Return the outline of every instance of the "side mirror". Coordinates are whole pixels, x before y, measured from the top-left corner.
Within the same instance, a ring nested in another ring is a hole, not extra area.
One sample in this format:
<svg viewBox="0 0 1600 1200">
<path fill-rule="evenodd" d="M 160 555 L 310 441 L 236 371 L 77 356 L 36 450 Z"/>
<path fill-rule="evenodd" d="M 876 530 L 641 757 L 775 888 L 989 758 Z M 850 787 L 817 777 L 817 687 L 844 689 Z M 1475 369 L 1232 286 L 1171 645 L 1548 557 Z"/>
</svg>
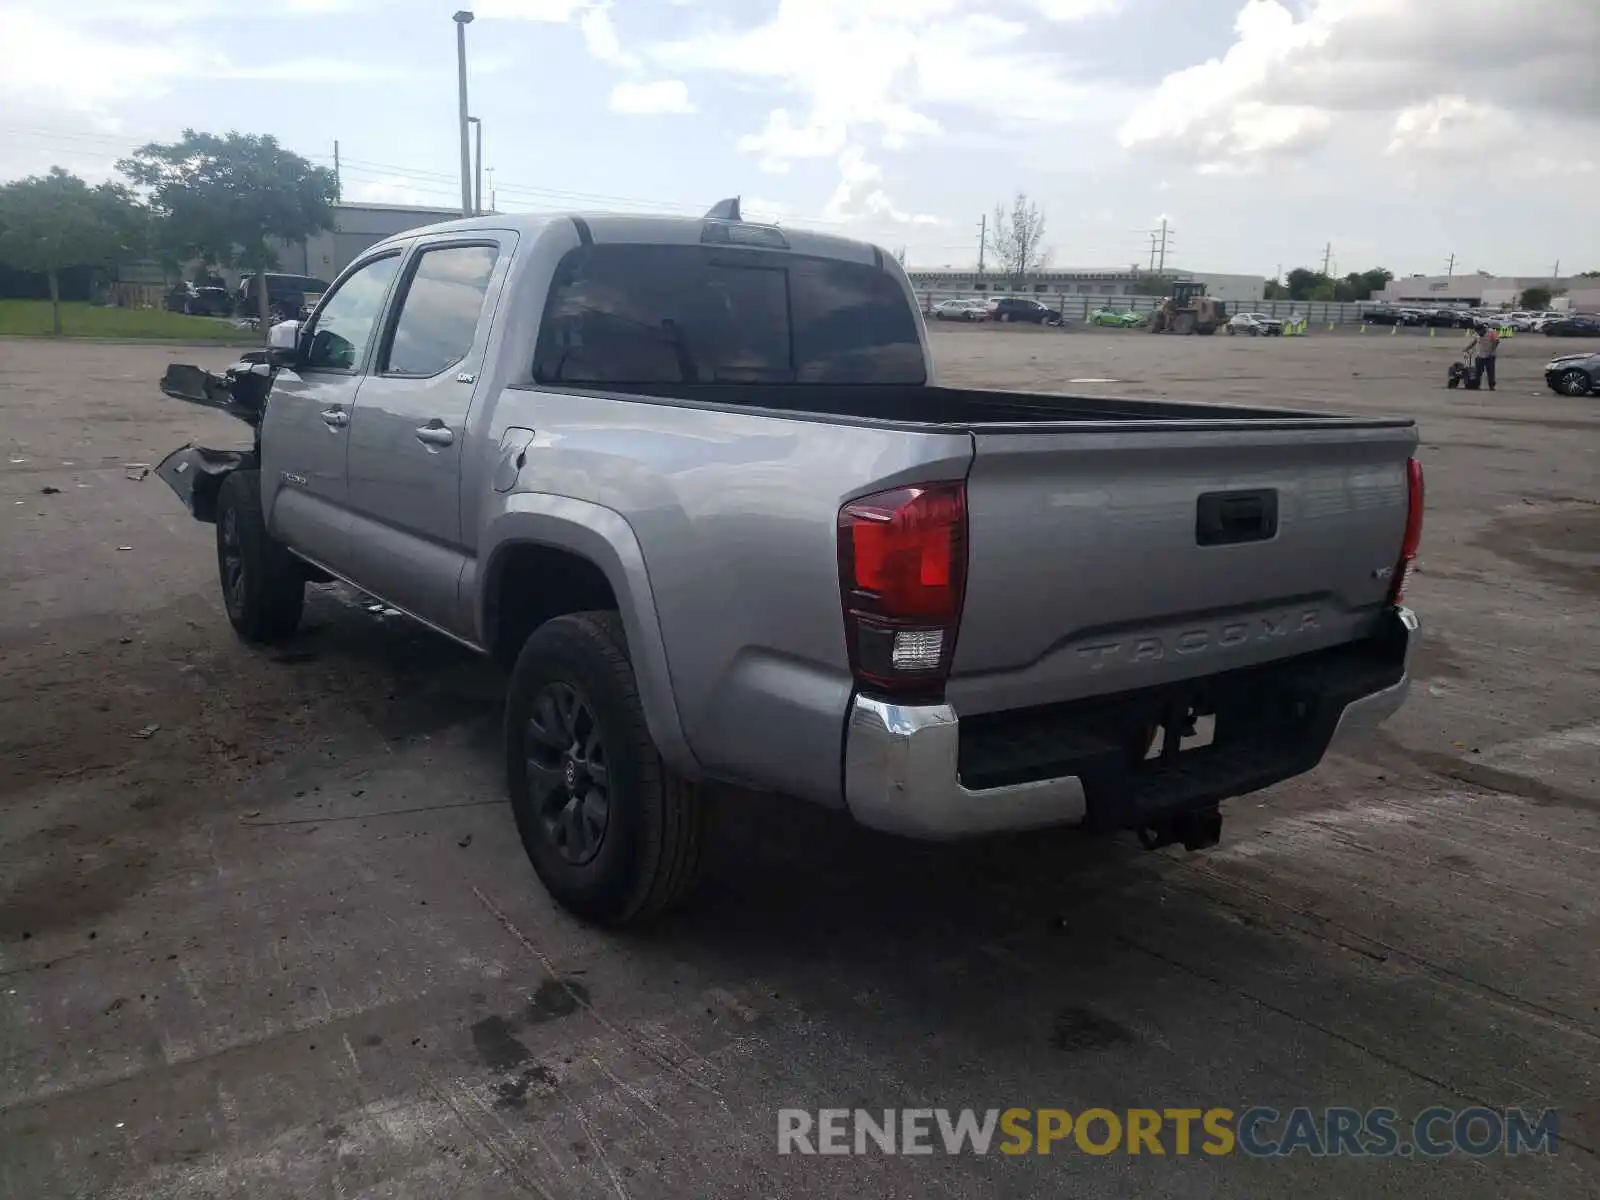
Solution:
<svg viewBox="0 0 1600 1200">
<path fill-rule="evenodd" d="M 294 352 L 299 344 L 300 322 L 292 320 L 276 323 L 268 329 L 267 345 L 269 350 Z"/>
<path fill-rule="evenodd" d="M 293 365 L 301 358 L 301 322 L 292 320 L 276 323 L 269 327 L 267 338 L 268 360 L 275 366 Z"/>
</svg>

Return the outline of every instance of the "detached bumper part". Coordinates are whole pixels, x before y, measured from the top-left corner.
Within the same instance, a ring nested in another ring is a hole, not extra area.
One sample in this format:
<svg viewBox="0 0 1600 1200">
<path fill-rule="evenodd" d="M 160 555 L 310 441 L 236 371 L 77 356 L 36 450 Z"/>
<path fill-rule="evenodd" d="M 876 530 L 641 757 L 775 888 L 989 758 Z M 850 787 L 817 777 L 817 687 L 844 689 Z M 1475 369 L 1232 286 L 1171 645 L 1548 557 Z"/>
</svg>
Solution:
<svg viewBox="0 0 1600 1200">
<path fill-rule="evenodd" d="M 1388 666 L 1377 689 L 1351 695 L 1352 671 L 1329 672 L 1325 662 L 1316 663 L 1315 679 L 1333 680 L 1319 707 L 1290 746 L 1243 745 L 1233 752 L 1181 760 L 1174 768 L 1135 775 L 1120 766 L 1107 772 L 1103 760 L 1085 759 L 1083 772 L 977 788 L 964 786 L 960 770 L 961 722 L 950 705 L 907 706 L 863 696 L 854 699 L 847 728 L 844 768 L 844 799 L 853 818 L 864 826 L 909 837 L 934 840 L 1064 825 L 1135 829 L 1215 806 L 1220 799 L 1252 791 L 1312 769 L 1327 750 L 1359 740 L 1400 708 L 1406 698 L 1420 626 L 1414 612 L 1403 607 L 1392 610 L 1378 639 Z M 1373 680 L 1371 665 L 1364 665 L 1353 676 Z M 1269 664 L 1267 670 L 1282 670 L 1282 664 Z"/>
</svg>

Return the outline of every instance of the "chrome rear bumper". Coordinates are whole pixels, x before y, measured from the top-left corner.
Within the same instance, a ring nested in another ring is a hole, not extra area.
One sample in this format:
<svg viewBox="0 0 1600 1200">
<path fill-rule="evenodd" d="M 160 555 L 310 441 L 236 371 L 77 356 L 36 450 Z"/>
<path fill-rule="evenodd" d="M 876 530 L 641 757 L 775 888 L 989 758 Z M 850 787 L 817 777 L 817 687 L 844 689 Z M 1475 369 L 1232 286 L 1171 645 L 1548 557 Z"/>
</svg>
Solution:
<svg viewBox="0 0 1600 1200">
<path fill-rule="evenodd" d="M 867 827 L 914 838 L 944 840 L 991 833 L 1082 823 L 1088 813 L 1084 781 L 1073 775 L 976 790 L 963 786 L 959 773 L 959 718 L 948 704 L 913 706 L 860 696 L 854 699 L 848 722 L 844 766 L 844 799 L 853 818 Z M 1405 640 L 1403 672 L 1398 683 L 1347 704 L 1339 715 L 1327 748 L 1340 748 L 1369 733 L 1402 706 L 1410 686 L 1410 667 L 1419 636 L 1419 622 L 1411 609 L 1397 608 L 1392 613 Z"/>
</svg>

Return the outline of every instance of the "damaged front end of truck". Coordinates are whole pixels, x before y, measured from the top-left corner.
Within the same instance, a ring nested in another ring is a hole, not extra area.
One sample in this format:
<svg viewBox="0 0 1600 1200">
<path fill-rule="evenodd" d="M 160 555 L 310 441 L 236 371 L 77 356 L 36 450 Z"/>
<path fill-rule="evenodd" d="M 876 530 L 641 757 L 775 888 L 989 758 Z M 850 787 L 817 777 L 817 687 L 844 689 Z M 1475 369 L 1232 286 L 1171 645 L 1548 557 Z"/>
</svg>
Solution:
<svg viewBox="0 0 1600 1200">
<path fill-rule="evenodd" d="M 171 363 L 159 384 L 161 392 L 169 397 L 227 413 L 249 425 L 254 433 L 250 450 L 218 449 L 190 443 L 171 452 L 155 467 L 155 473 L 171 488 L 197 520 L 214 524 L 216 499 L 223 480 L 233 471 L 260 467 L 260 430 L 277 369 L 290 358 L 298 341 L 298 324 L 288 321 L 270 330 L 268 350 L 245 352 L 240 359 L 219 374 L 191 364 Z"/>
</svg>

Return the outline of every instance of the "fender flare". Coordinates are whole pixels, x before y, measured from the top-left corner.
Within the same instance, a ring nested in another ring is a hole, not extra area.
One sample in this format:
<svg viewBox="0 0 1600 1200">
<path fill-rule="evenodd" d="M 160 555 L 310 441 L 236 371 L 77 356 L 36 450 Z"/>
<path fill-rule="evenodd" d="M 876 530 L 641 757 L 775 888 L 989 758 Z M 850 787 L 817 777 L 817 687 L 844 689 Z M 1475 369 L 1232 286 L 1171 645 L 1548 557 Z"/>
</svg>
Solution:
<svg viewBox="0 0 1600 1200">
<path fill-rule="evenodd" d="M 534 545 L 565 551 L 592 562 L 603 573 L 616 597 L 648 730 L 663 759 L 673 771 L 688 779 L 700 778 L 702 770 L 685 737 L 676 704 L 666 650 L 644 557 L 633 529 L 620 513 L 592 502 L 544 493 L 526 493 L 508 497 L 503 509 L 489 519 L 480 542 L 483 567 L 476 589 L 475 617 L 480 645 L 493 643 L 491 600 L 505 554 L 520 545 Z"/>
</svg>

